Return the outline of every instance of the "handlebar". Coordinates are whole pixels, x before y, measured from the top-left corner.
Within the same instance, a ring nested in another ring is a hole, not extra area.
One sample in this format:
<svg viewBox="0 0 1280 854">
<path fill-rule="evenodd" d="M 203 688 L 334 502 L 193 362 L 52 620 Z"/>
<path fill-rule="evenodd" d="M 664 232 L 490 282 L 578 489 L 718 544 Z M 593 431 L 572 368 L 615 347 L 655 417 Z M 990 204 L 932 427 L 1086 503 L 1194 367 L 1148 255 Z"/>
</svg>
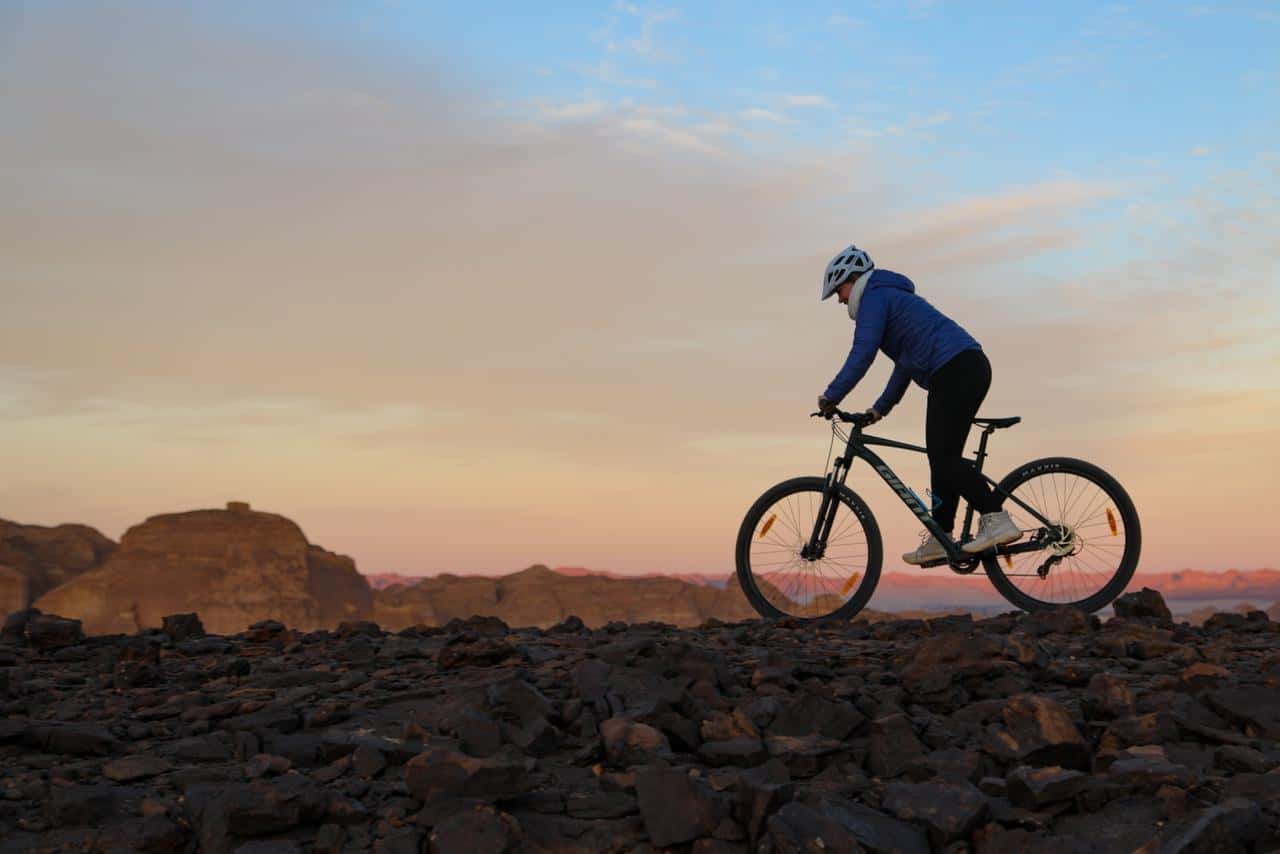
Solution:
<svg viewBox="0 0 1280 854">
<path fill-rule="evenodd" d="M 820 412 L 815 412 L 811 413 L 811 417 L 823 417 L 830 421 L 834 416 L 843 422 L 853 424 L 856 428 L 861 428 L 875 423 L 875 419 L 863 412 L 853 413 L 837 409 L 830 415 L 824 415 Z"/>
</svg>

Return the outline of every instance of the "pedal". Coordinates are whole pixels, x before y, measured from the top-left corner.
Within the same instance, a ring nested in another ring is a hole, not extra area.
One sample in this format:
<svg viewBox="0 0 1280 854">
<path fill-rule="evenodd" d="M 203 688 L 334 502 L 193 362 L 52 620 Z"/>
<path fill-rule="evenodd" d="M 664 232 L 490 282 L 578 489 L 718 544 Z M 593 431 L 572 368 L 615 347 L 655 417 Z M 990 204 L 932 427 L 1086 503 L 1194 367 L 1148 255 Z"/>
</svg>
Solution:
<svg viewBox="0 0 1280 854">
<path fill-rule="evenodd" d="M 940 559 L 924 562 L 917 565 L 921 568 L 931 568 L 949 565 L 949 559 L 944 557 Z"/>
</svg>

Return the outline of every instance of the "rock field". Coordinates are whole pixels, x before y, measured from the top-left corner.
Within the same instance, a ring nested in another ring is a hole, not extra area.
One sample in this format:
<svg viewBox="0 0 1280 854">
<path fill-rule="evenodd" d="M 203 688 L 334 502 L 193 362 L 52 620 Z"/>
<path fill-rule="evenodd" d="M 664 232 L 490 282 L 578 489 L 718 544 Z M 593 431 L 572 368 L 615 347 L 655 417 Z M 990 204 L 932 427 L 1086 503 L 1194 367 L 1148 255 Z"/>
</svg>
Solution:
<svg viewBox="0 0 1280 854">
<path fill-rule="evenodd" d="M 684 852 L 1215 852 L 1280 850 L 1280 626 L 1261 613 L 1217 615 L 1201 627 L 1172 623 L 1158 593 L 1145 591 L 1119 599 L 1111 620 L 1072 611 L 818 625 L 754 620 L 681 629 L 663 623 L 611 624 L 592 630 L 573 618 L 548 629 L 511 629 L 492 616 L 389 633 L 366 621 L 304 634 L 268 620 L 232 636 L 207 635 L 195 614 L 180 614 L 138 634 L 84 638 L 78 622 L 28 610 L 8 617 L 0 647 L 0 851 L 201 852 Z"/>
</svg>

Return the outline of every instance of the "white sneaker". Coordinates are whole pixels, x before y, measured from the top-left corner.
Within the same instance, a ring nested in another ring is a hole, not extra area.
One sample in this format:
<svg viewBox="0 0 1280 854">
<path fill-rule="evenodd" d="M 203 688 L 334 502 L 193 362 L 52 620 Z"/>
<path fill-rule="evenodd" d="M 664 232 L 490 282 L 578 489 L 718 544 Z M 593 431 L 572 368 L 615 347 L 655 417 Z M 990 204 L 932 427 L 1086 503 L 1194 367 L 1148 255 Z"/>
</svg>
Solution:
<svg viewBox="0 0 1280 854">
<path fill-rule="evenodd" d="M 979 529 L 974 539 L 962 546 L 963 551 L 970 554 L 976 554 L 1000 545 L 1006 544 L 1020 539 L 1023 532 L 1015 525 L 1006 511 L 998 511 L 987 514 L 983 514 L 980 518 Z"/>
<path fill-rule="evenodd" d="M 903 554 L 901 559 L 906 563 L 914 565 L 920 565 L 927 562 L 946 559 L 948 555 L 942 543 L 934 536 L 927 531 L 922 533 L 922 544 L 914 551 Z"/>
</svg>

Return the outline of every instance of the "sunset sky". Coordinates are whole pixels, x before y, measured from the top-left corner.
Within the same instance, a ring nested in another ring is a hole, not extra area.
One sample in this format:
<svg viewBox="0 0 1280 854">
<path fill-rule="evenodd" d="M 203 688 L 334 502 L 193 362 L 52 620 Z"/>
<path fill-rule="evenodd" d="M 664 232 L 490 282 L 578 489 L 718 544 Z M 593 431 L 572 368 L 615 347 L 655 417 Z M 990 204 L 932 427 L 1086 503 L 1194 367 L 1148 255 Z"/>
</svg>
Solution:
<svg viewBox="0 0 1280 854">
<path fill-rule="evenodd" d="M 297 520 L 312 541 L 354 557 L 363 572 L 510 572 L 537 562 L 627 571 L 730 572 L 736 527 L 753 499 L 780 479 L 823 471 L 830 431 L 808 413 L 847 355 L 853 329 L 842 305 L 817 300 L 822 271 L 833 253 L 854 241 L 981 341 L 995 373 L 983 414 L 1024 418 L 995 437 L 988 470 L 999 475 L 1036 456 L 1079 456 L 1112 471 L 1135 499 L 1145 531 L 1141 571 L 1276 567 L 1280 428 L 1280 7 L 1269 3 L 630 3 L 0 2 L 0 517 L 30 524 L 89 523 L 114 538 L 149 515 L 243 501 Z M 849 481 L 878 514 L 892 571 L 920 527 L 869 468 L 856 468 Z M 875 433 L 922 442 L 926 394 L 916 386 Z M 845 406 L 869 407 L 892 370 L 882 354 Z M 924 457 L 885 451 L 905 482 L 922 493 L 929 481 Z"/>
</svg>

